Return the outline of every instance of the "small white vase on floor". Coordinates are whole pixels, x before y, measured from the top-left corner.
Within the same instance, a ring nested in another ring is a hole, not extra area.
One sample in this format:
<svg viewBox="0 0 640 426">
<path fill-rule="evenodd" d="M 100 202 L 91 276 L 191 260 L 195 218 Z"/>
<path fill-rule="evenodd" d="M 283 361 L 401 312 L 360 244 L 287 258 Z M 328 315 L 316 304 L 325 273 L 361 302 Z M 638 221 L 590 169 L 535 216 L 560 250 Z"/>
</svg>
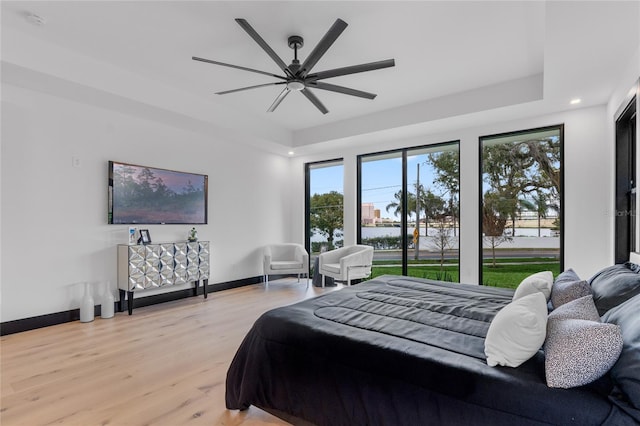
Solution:
<svg viewBox="0 0 640 426">
<path fill-rule="evenodd" d="M 90 283 L 86 282 L 84 284 L 84 294 L 81 301 L 80 306 L 80 322 L 90 322 L 94 320 L 94 300 L 92 295 Z"/>
<path fill-rule="evenodd" d="M 112 318 L 114 315 L 114 309 L 115 299 L 112 292 L 111 287 L 110 281 L 107 281 L 106 283 L 104 295 L 103 294 L 101 305 L 101 318 L 107 319 L 108 318 Z"/>
</svg>

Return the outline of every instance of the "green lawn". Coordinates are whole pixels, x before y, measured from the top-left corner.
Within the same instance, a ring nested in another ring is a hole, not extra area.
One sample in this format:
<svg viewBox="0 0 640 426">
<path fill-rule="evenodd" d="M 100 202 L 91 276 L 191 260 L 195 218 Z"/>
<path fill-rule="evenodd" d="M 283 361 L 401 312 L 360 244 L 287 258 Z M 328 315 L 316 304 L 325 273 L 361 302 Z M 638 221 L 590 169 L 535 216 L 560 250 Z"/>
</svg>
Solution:
<svg viewBox="0 0 640 426">
<path fill-rule="evenodd" d="M 529 258 L 500 258 L 496 259 L 496 263 L 536 263 L 545 262 L 543 263 L 552 262 L 550 263 L 557 262 L 557 259 L 550 257 L 531 257 Z M 410 255 L 409 264 L 439 265 L 440 261 L 437 259 L 425 259 L 413 260 Z M 373 265 L 398 265 L 398 260 L 374 260 Z M 457 259 L 445 259 L 444 264 L 456 264 L 460 261 Z M 492 259 L 485 259 L 485 263 L 491 263 Z"/>
<path fill-rule="evenodd" d="M 483 284 L 490 286 L 514 288 L 525 278 L 534 273 L 542 271 L 549 270 L 556 276 L 560 273 L 558 262 L 548 262 L 549 259 L 511 259 L 511 262 L 519 261 L 519 264 L 500 264 L 495 267 L 485 264 L 483 270 Z M 420 262 L 418 266 L 409 266 L 408 271 L 409 276 L 433 279 L 443 279 L 439 265 L 428 264 Z M 374 262 L 371 278 L 386 274 L 397 275 L 402 275 L 402 268 L 398 265 L 389 266 L 389 263 L 382 263 Z M 455 282 L 459 281 L 458 265 L 450 266 L 445 265 L 443 270 L 446 274 L 445 280 Z M 548 263 L 532 263 L 545 261 Z"/>
<path fill-rule="evenodd" d="M 491 266 L 485 265 L 483 269 L 483 285 L 501 287 L 516 288 L 521 281 L 528 276 L 534 273 L 542 271 L 549 270 L 553 273 L 554 277 L 560 273 L 559 262 L 547 264 L 526 264 L 504 265 L 497 265 L 495 268 Z"/>
<path fill-rule="evenodd" d="M 437 280 L 443 280 L 439 266 L 425 266 L 411 267 L 408 268 L 408 275 L 414 277 L 427 278 Z M 372 274 L 371 278 L 386 274 L 397 275 L 402 275 L 402 268 L 399 266 L 376 267 L 375 264 L 372 269 Z M 445 266 L 443 270 L 447 273 L 447 280 L 455 282 L 459 281 L 458 266 Z"/>
</svg>

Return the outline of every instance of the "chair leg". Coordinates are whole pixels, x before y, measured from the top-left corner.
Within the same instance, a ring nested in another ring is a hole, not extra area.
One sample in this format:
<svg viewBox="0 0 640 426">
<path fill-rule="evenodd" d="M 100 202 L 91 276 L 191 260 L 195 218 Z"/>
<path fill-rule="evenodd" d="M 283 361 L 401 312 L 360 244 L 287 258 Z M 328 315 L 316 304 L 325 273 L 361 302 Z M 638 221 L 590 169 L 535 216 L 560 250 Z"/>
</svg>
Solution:
<svg viewBox="0 0 640 426">
<path fill-rule="evenodd" d="M 268 279 L 268 274 L 265 274 L 264 279 L 265 277 L 265 287 L 268 287 L 269 282 Z"/>
<path fill-rule="evenodd" d="M 321 275 L 322 277 L 322 286 L 324 289 L 325 285 L 325 275 Z"/>
<path fill-rule="evenodd" d="M 300 275 L 302 274 L 298 273 L 297 276 L 298 280 L 298 284 L 300 281 Z"/>
</svg>

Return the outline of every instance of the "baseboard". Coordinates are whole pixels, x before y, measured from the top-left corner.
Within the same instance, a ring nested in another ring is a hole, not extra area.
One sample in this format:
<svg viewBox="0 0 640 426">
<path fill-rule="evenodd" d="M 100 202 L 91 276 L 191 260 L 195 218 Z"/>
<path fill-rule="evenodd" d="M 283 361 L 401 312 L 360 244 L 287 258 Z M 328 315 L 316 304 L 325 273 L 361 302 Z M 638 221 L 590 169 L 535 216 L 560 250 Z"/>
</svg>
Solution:
<svg viewBox="0 0 640 426">
<path fill-rule="evenodd" d="M 65 323 L 80 320 L 80 314 L 79 309 L 72 310 L 54 313 L 0 323 L 0 336 L 12 334 Z M 157 304 L 181 299 L 189 297 L 193 297 L 193 288 L 176 291 L 137 298 L 135 300 L 135 308 Z M 211 293 L 259 283 L 263 282 L 263 276 L 258 276 L 239 280 L 207 285 L 207 292 Z M 122 307 L 126 312 L 127 308 L 127 300 L 115 302 L 115 311 L 117 312 L 120 307 L 120 303 L 124 303 Z M 100 306 L 95 306 L 95 315 L 100 317 L 101 311 Z M 203 295 L 203 286 L 198 286 L 198 295 Z"/>
</svg>

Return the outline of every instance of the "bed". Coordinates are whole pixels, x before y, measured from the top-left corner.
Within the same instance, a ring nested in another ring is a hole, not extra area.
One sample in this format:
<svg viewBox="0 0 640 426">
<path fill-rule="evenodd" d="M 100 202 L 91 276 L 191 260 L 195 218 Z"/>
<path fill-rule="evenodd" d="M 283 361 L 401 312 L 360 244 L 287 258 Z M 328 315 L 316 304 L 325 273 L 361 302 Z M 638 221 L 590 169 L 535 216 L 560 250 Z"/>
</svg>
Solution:
<svg viewBox="0 0 640 426">
<path fill-rule="evenodd" d="M 587 385 L 569 389 L 549 388 L 545 381 L 545 359 L 542 349 L 517 368 L 488 366 L 484 350 L 484 339 L 494 316 L 513 299 L 513 290 L 395 276 L 384 276 L 363 283 L 289 306 L 267 312 L 258 319 L 241 344 L 228 371 L 226 386 L 226 404 L 229 409 L 246 409 L 251 405 L 281 415 L 294 423 L 306 422 L 318 425 L 570 425 L 634 425 L 640 421 L 639 411 L 623 396 L 609 374 Z"/>
</svg>

